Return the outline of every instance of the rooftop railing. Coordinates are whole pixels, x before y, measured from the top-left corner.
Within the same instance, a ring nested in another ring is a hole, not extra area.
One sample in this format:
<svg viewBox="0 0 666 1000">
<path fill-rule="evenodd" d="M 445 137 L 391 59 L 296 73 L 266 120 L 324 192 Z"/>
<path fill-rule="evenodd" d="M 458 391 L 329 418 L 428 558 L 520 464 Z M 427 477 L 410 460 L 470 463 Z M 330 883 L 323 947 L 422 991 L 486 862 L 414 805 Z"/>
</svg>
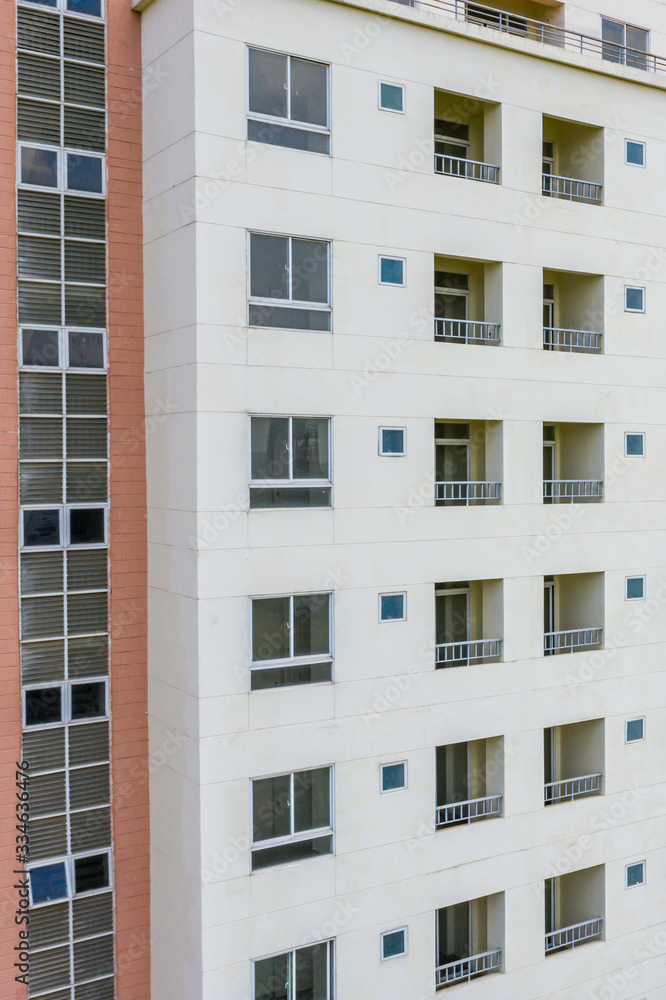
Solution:
<svg viewBox="0 0 666 1000">
<path fill-rule="evenodd" d="M 501 655 L 502 639 L 490 639 L 488 640 L 477 640 L 445 643 L 436 645 L 436 663 L 437 667 L 444 666 L 469 665 L 476 662 L 497 660 Z"/>
<path fill-rule="evenodd" d="M 495 482 L 483 482 L 462 481 L 458 482 L 435 482 L 435 498 L 437 503 L 454 502 L 469 504 L 474 501 L 501 501 L 501 483 Z"/>
<path fill-rule="evenodd" d="M 599 917 L 563 928 L 545 935 L 545 954 L 565 948 L 573 948 L 577 945 L 584 943 L 600 936 L 603 932 L 603 918 Z"/>
<path fill-rule="evenodd" d="M 557 349 L 572 352 L 587 352 L 600 351 L 602 346 L 602 334 L 597 332 L 544 327 L 543 334 L 544 349 L 551 350 Z"/>
<path fill-rule="evenodd" d="M 478 820 L 500 816 L 502 811 L 502 795 L 500 794 L 439 806 L 436 810 L 436 825 L 438 829 L 445 826 L 464 822 L 469 823 Z"/>
<path fill-rule="evenodd" d="M 464 177 L 469 179 L 497 184 L 499 183 L 499 166 L 469 159 L 455 157 L 435 153 L 435 173 Z"/>
<path fill-rule="evenodd" d="M 569 653 L 596 648 L 601 645 L 603 628 L 586 628 L 588 629 L 569 630 L 544 633 L 544 655 L 554 654 Z"/>
<path fill-rule="evenodd" d="M 461 343 L 480 344 L 500 344 L 500 324 L 476 321 L 435 318 L 435 340 L 447 340 Z"/>
<path fill-rule="evenodd" d="M 601 204 L 602 196 L 602 185 L 597 183 L 544 172 L 542 176 L 542 194 L 557 199 L 563 199 L 573 201 L 581 201 L 594 204 Z"/>
<path fill-rule="evenodd" d="M 476 976 L 500 970 L 502 962 L 502 949 L 479 954 L 468 958 L 443 965 L 436 968 L 436 984 L 437 988 L 471 980 Z"/>
<path fill-rule="evenodd" d="M 557 500 L 571 503 L 585 499 L 591 499 L 599 501 L 603 499 L 603 481 L 587 480 L 544 480 L 543 485 L 544 500 Z"/>
<path fill-rule="evenodd" d="M 568 800 L 572 801 L 578 798 L 601 793 L 603 781 L 603 773 L 598 773 L 555 782 L 546 783 L 544 787 L 544 799 L 546 805 Z"/>
</svg>

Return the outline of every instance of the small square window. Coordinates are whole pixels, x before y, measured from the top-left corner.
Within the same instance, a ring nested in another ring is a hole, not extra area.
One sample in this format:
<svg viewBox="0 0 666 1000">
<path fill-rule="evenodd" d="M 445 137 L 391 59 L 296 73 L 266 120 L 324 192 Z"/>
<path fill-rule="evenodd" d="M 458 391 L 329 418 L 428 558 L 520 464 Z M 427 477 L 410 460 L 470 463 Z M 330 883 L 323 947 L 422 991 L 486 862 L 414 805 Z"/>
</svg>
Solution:
<svg viewBox="0 0 666 1000">
<path fill-rule="evenodd" d="M 645 737 L 645 717 L 626 720 L 625 725 L 625 743 L 629 744 L 630 743 L 644 741 Z"/>
<path fill-rule="evenodd" d="M 26 727 L 60 724 L 63 720 L 62 699 L 62 688 L 57 686 L 25 690 L 25 723 Z"/>
<path fill-rule="evenodd" d="M 407 954 L 407 928 L 402 928 L 397 930 L 386 932 L 381 935 L 381 957 L 382 961 Z"/>
<path fill-rule="evenodd" d="M 104 369 L 104 334 L 96 332 L 68 331 L 68 367 L 73 368 L 91 368 Z"/>
<path fill-rule="evenodd" d="M 625 456 L 630 457 L 645 457 L 645 433 L 625 433 Z"/>
<path fill-rule="evenodd" d="M 645 596 L 645 576 L 638 576 L 636 577 L 627 577 L 625 581 L 625 600 L 630 601 L 639 600 L 643 600 Z"/>
<path fill-rule="evenodd" d="M 646 865 L 644 861 L 633 864 L 627 865 L 625 870 L 626 874 L 626 888 L 629 888 L 645 884 L 646 878 Z"/>
<path fill-rule="evenodd" d="M 60 527 L 60 513 L 59 509 L 42 510 L 28 509 L 23 511 L 23 543 L 24 547 L 41 546 L 57 546 L 61 544 Z"/>
<path fill-rule="evenodd" d="M 380 429 L 379 452 L 380 456 L 405 456 L 406 433 L 404 428 L 381 427 Z"/>
<path fill-rule="evenodd" d="M 387 285 L 400 286 L 405 286 L 405 259 L 399 258 L 380 256 L 379 261 L 379 283 Z"/>
<path fill-rule="evenodd" d="M 34 868 L 29 871 L 29 881 L 33 905 L 55 901 L 68 898 L 69 894 L 65 862 L 59 862 Z"/>
<path fill-rule="evenodd" d="M 67 153 L 67 189 L 90 193 L 103 193 L 103 162 L 101 157 L 97 157 L 79 154 Z"/>
<path fill-rule="evenodd" d="M 407 786 L 407 767 L 406 762 L 402 762 L 387 764 L 381 766 L 381 793 L 405 789 Z"/>
<path fill-rule="evenodd" d="M 645 288 L 637 286 L 625 286 L 625 311 L 630 312 L 645 313 Z"/>
<path fill-rule="evenodd" d="M 393 594 L 382 594 L 379 598 L 379 616 L 380 622 L 403 621 L 406 619 L 406 593 L 395 593 Z"/>
<path fill-rule="evenodd" d="M 21 333 L 22 347 L 22 362 L 23 366 L 57 367 L 59 363 L 59 335 L 57 330 L 23 329 Z"/>
<path fill-rule="evenodd" d="M 102 854 L 74 859 L 74 872 L 75 894 L 94 891 L 109 887 L 109 854 Z"/>
<path fill-rule="evenodd" d="M 89 682 L 71 685 L 71 718 L 74 722 L 90 718 L 98 718 L 106 716 L 106 682 Z"/>
<path fill-rule="evenodd" d="M 35 148 L 27 146 L 22 146 L 21 153 L 20 183 L 28 185 L 53 188 L 58 188 L 58 154 L 57 150 Z"/>
<path fill-rule="evenodd" d="M 383 82 L 379 83 L 379 109 L 401 113 L 405 112 L 405 86 Z"/>
<path fill-rule="evenodd" d="M 631 140 L 625 140 L 625 164 L 645 167 L 645 143 Z"/>
<path fill-rule="evenodd" d="M 84 509 L 74 508 L 69 510 L 70 520 L 70 545 L 82 545 L 103 544 L 105 540 L 105 512 L 103 508 Z"/>
</svg>

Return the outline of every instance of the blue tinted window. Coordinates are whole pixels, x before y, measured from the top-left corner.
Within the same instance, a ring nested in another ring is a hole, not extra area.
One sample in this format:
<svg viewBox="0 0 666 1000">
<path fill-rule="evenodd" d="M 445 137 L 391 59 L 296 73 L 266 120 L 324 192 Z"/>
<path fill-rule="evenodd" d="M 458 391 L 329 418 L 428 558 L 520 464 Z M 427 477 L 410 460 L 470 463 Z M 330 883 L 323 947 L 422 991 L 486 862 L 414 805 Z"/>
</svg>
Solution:
<svg viewBox="0 0 666 1000">
<path fill-rule="evenodd" d="M 380 282 L 384 284 L 404 285 L 404 260 L 395 258 L 382 257 L 380 260 Z"/>
<path fill-rule="evenodd" d="M 403 455 L 405 452 L 405 431 L 401 428 L 382 428 L 381 433 L 381 455 Z"/>
<path fill-rule="evenodd" d="M 405 594 L 392 594 L 390 595 L 381 595 L 380 600 L 380 615 L 381 621 L 388 621 L 403 620 L 405 616 Z"/>
<path fill-rule="evenodd" d="M 32 892 L 33 904 L 44 903 L 60 899 L 67 898 L 68 894 L 65 866 L 64 861 L 31 870 L 29 874 L 30 884 Z"/>
<path fill-rule="evenodd" d="M 102 0 L 68 0 L 67 5 L 68 11 L 76 13 L 85 14 L 100 17 L 102 16 Z"/>
<path fill-rule="evenodd" d="M 635 456 L 642 457 L 644 454 L 644 435 L 628 433 L 626 436 L 626 441 L 625 452 L 627 456 Z"/>
<path fill-rule="evenodd" d="M 58 332 L 50 330 L 40 330 L 24 329 L 22 333 L 23 353 L 23 364 L 30 366 L 58 366 L 59 360 Z"/>
<path fill-rule="evenodd" d="M 405 954 L 406 950 L 406 933 L 404 929 L 386 933 L 382 935 L 382 958 L 386 959 Z"/>
<path fill-rule="evenodd" d="M 633 165 L 644 166 L 645 162 L 645 147 L 644 143 L 627 140 L 626 143 L 626 163 Z"/>
<path fill-rule="evenodd" d="M 643 862 L 627 866 L 626 871 L 626 883 L 627 887 L 631 887 L 641 885 L 645 882 L 645 866 Z"/>
<path fill-rule="evenodd" d="M 645 290 L 640 287 L 627 287 L 625 290 L 625 307 L 626 311 L 634 311 L 643 312 L 645 308 Z"/>
<path fill-rule="evenodd" d="M 67 189 L 93 193 L 102 193 L 102 158 L 76 154 L 68 154 L 67 161 Z"/>
<path fill-rule="evenodd" d="M 626 579 L 626 600 L 640 600 L 644 598 L 645 585 L 645 581 L 643 577 L 634 577 Z"/>
<path fill-rule="evenodd" d="M 626 723 L 625 738 L 627 743 L 643 740 L 645 735 L 645 721 L 642 717 L 638 719 L 628 720 Z"/>
<path fill-rule="evenodd" d="M 402 86 L 385 83 L 380 83 L 380 107 L 385 110 L 397 111 L 400 112 L 404 111 L 404 89 Z"/>
<path fill-rule="evenodd" d="M 21 175 L 20 180 L 22 184 L 54 188 L 58 186 L 58 155 L 56 151 L 52 150 L 32 148 L 23 146 L 21 150 Z"/>
<path fill-rule="evenodd" d="M 406 766 L 404 761 L 396 764 L 383 765 L 381 771 L 381 783 L 382 791 L 390 791 L 406 788 Z"/>
</svg>

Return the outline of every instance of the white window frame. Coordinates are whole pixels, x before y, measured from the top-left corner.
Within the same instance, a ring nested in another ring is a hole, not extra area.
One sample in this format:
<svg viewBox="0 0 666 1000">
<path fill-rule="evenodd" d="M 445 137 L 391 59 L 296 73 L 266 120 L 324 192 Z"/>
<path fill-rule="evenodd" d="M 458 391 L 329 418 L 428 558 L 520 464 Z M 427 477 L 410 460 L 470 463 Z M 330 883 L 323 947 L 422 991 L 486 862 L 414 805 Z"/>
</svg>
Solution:
<svg viewBox="0 0 666 1000">
<path fill-rule="evenodd" d="M 20 517 L 20 548 L 28 552 L 39 551 L 50 551 L 66 549 L 80 550 L 101 549 L 107 548 L 109 543 L 109 510 L 108 505 L 99 502 L 95 503 L 50 504 L 21 505 L 21 513 L 57 510 L 59 515 L 59 522 L 60 540 L 59 544 L 25 546 L 25 531 L 24 516 Z M 69 512 L 73 510 L 103 510 L 104 538 L 102 542 L 71 544 L 70 521 Z M 76 461 L 64 457 L 61 463 Z M 99 459 L 99 463 L 106 460 Z"/>
<path fill-rule="evenodd" d="M 405 926 L 392 929 L 381 933 L 380 938 L 380 959 L 382 962 L 404 957 L 408 952 L 408 928 Z M 395 934 L 398 933 L 403 933 L 404 947 L 403 951 L 394 955 L 384 955 L 384 939 L 389 935 Z"/>
<path fill-rule="evenodd" d="M 624 456 L 633 459 L 644 459 L 646 456 L 646 433 L 637 431 L 624 432 Z M 628 454 L 627 448 L 628 436 L 640 436 L 643 441 L 643 450 L 641 455 L 634 454 Z"/>
<path fill-rule="evenodd" d="M 22 141 L 17 144 L 17 184 L 20 189 L 53 193 L 57 192 L 103 200 L 106 196 L 107 181 L 106 174 L 106 154 L 93 151 L 58 147 L 43 143 Z M 55 187 L 31 184 L 22 180 L 22 151 L 26 148 L 37 149 L 56 153 L 58 183 Z M 67 178 L 67 159 L 69 155 L 81 156 L 102 160 L 101 181 L 101 191 L 97 192 L 84 191 L 74 188 L 69 188 Z"/>
<path fill-rule="evenodd" d="M 625 165 L 633 167 L 637 167 L 642 169 L 646 169 L 646 143 L 643 141 L 625 138 Z M 630 144 L 642 147 L 643 153 L 643 162 L 639 164 L 629 161 L 628 156 L 628 147 Z"/>
<path fill-rule="evenodd" d="M 335 938 L 330 938 L 285 951 L 281 951 L 252 960 L 252 1000 L 256 999 L 256 966 L 259 962 L 274 958 L 278 958 L 285 955 L 289 956 L 289 969 L 290 975 L 287 994 L 287 1000 L 295 1000 L 295 991 L 296 981 L 292 973 L 295 968 L 295 957 L 297 952 L 323 944 L 328 945 L 327 964 L 327 995 L 326 1000 L 335 1000 Z"/>
<path fill-rule="evenodd" d="M 386 762 L 380 765 L 379 774 L 380 794 L 391 794 L 397 792 L 406 790 L 408 786 L 408 764 L 407 760 L 399 760 Z M 386 768 L 398 766 L 398 765 L 402 765 L 404 769 L 404 785 L 394 788 L 383 788 L 383 775 Z"/>
<path fill-rule="evenodd" d="M 30 905 L 39 908 L 56 905 L 71 899 L 85 898 L 110 892 L 113 886 L 112 849 L 98 849 L 77 853 L 73 855 L 56 857 L 45 862 L 41 861 L 28 866 L 26 870 L 27 875 L 34 869 L 48 867 L 58 864 L 64 864 L 68 891 L 68 895 L 41 903 L 33 904 L 32 899 L 32 886 L 29 878 Z M 108 868 L 108 885 L 99 888 L 77 893 L 75 886 L 75 862 L 82 859 L 106 855 Z"/>
<path fill-rule="evenodd" d="M 308 132 L 314 132 L 325 135 L 331 136 L 331 64 L 315 59 L 308 55 L 300 55 L 296 53 L 289 53 L 256 45 L 248 45 L 246 47 L 246 119 L 271 124 L 275 124 Z M 321 126 L 313 123 L 303 122 L 289 117 L 273 116 L 250 110 L 250 50 L 265 52 L 287 58 L 287 111 L 291 114 L 291 58 L 317 64 L 326 68 L 326 86 L 327 126 Z M 331 155 L 331 148 L 329 140 L 329 153 L 316 155 Z"/>
<path fill-rule="evenodd" d="M 624 741 L 625 745 L 632 745 L 636 743 L 646 742 L 646 717 L 644 716 L 625 719 L 624 734 Z M 642 722 L 642 736 L 638 739 L 628 739 L 628 725 L 633 722 Z"/>
<path fill-rule="evenodd" d="M 328 239 L 318 239 L 308 236 L 268 232 L 257 230 L 247 230 L 247 289 L 248 311 L 250 306 L 261 306 L 298 309 L 323 312 L 329 314 L 331 328 L 332 326 L 332 241 Z M 315 243 L 324 243 L 327 247 L 327 281 L 328 299 L 327 303 L 314 302 L 292 299 L 274 299 L 252 296 L 251 292 L 252 264 L 252 255 L 251 248 L 253 235 L 262 236 L 275 236 L 288 241 L 288 261 L 289 285 L 290 295 L 293 290 L 293 266 L 292 243 L 294 239 Z M 252 329 L 268 329 L 273 330 L 302 328 L 286 328 L 275 326 L 267 327 L 253 326 Z M 311 330 L 305 332 L 318 333 L 330 333 L 332 330 Z"/>
<path fill-rule="evenodd" d="M 383 592 L 378 595 L 378 622 L 381 624 L 389 624 L 407 621 L 407 591 L 400 591 L 398 592 Z M 382 597 L 402 597 L 403 601 L 403 615 L 399 618 L 382 618 Z"/>
<path fill-rule="evenodd" d="M 110 702 L 109 679 L 107 675 L 82 679 L 71 679 L 49 683 L 40 683 L 30 684 L 22 687 L 22 720 L 23 728 L 28 732 L 59 728 L 70 724 L 76 726 L 93 724 L 110 718 Z M 34 725 L 36 724 L 27 725 L 26 696 L 28 692 L 60 687 L 61 693 L 61 719 L 57 722 Z M 72 687 L 84 684 L 104 684 L 104 715 L 80 719 L 72 719 Z"/>
<path fill-rule="evenodd" d="M 643 860 L 633 862 L 625 865 L 625 890 L 639 888 L 645 885 L 647 881 L 647 872 L 646 859 L 641 859 Z M 633 885 L 628 885 L 629 872 L 629 868 L 635 867 L 640 865 L 642 868 L 643 877 L 642 881 Z"/>
<path fill-rule="evenodd" d="M 378 257 L 378 284 L 379 284 L 385 287 L 406 287 L 406 259 L 407 258 L 384 254 L 380 254 Z M 397 282 L 383 281 L 381 273 L 383 261 L 394 261 L 401 262 L 402 266 L 402 282 Z"/>
<path fill-rule="evenodd" d="M 464 148 L 466 156 L 456 156 L 452 154 L 445 153 L 435 154 L 445 157 L 467 161 L 471 159 L 471 139 L 464 140 L 438 132 L 434 132 L 434 139 L 435 143 L 440 142 L 452 144 Z M 451 124 L 457 124 L 466 125 L 470 131 L 471 137 L 471 127 L 469 122 L 451 122 Z M 438 121 L 451 121 L 448 119 L 435 119 Z"/>
<path fill-rule="evenodd" d="M 41 4 L 27 2 L 25 5 L 26 9 L 43 9 L 66 14 L 70 16 L 89 20 L 93 23 L 101 23 L 105 17 L 105 0 L 101 0 L 101 15 L 93 15 L 77 11 L 70 11 L 67 7 L 67 0 L 56 0 L 55 6 L 48 8 Z M 22 1 L 21 6 L 25 6 Z"/>
<path fill-rule="evenodd" d="M 388 426 L 384 425 L 379 427 L 378 453 L 380 457 L 396 458 L 401 457 L 405 457 L 407 452 L 407 443 L 406 441 L 407 431 L 406 427 L 394 426 Z M 402 452 L 386 451 L 383 448 L 383 433 L 386 431 L 401 431 L 403 435 L 403 448 Z"/>
<path fill-rule="evenodd" d="M 646 314 L 646 286 L 625 285 L 624 292 L 624 311 L 628 313 L 639 314 Z M 629 307 L 627 303 L 627 292 L 630 291 L 641 291 L 642 295 L 642 308 L 638 309 Z"/>
<path fill-rule="evenodd" d="M 332 488 L 332 418 L 327 416 L 312 414 L 277 414 L 251 413 L 250 418 L 249 443 L 249 467 L 250 473 L 249 484 L 250 488 L 273 489 L 282 489 L 291 487 L 299 489 L 307 489 Z M 289 464 L 290 477 L 286 479 L 272 479 L 264 480 L 252 478 L 252 419 L 272 419 L 276 420 L 285 419 L 289 421 L 288 442 Z M 300 420 L 328 420 L 328 454 L 329 476 L 325 479 L 298 479 L 293 476 L 293 419 Z"/>
<path fill-rule="evenodd" d="M 633 602 L 646 600 L 646 576 L 644 575 L 625 576 L 625 602 Z M 630 580 L 638 580 L 638 579 L 642 580 L 643 586 L 643 592 L 641 597 L 630 598 L 628 595 L 628 586 Z"/>
<path fill-rule="evenodd" d="M 327 836 L 334 837 L 334 764 L 297 769 L 292 771 L 261 775 L 250 779 L 250 812 L 251 852 L 268 849 L 289 844 L 301 842 Z M 290 780 L 289 814 L 291 834 L 260 841 L 254 841 L 254 802 L 253 790 L 254 782 L 288 776 Z M 329 769 L 329 814 L 331 822 L 329 826 L 316 828 L 295 833 L 294 828 L 295 813 L 294 798 L 294 778 L 296 774 L 301 774 L 324 769 Z M 279 866 L 300 863 L 300 861 L 278 862 Z M 331 852 L 334 853 L 334 840 Z"/>
<path fill-rule="evenodd" d="M 333 591 L 312 591 L 293 594 L 258 595 L 250 598 L 249 618 L 250 630 L 249 642 L 250 658 L 250 671 L 291 666 L 300 666 L 315 665 L 321 663 L 334 662 L 333 649 L 334 634 L 333 621 Z M 329 654 L 316 654 L 296 657 L 292 655 L 287 658 L 256 661 L 252 659 L 253 643 L 253 602 L 270 599 L 289 599 L 289 618 L 288 625 L 290 650 L 293 655 L 294 641 L 294 629 L 293 625 L 294 605 L 294 599 L 304 596 L 327 596 L 329 601 Z"/>
<path fill-rule="evenodd" d="M 384 111 L 391 113 L 402 114 L 406 114 L 406 85 L 386 80 L 380 80 L 378 83 L 378 109 Z M 387 107 L 382 104 L 382 87 L 386 86 L 398 89 L 402 92 L 402 105 L 401 109 L 391 108 Z"/>
<path fill-rule="evenodd" d="M 644 51 L 648 56 L 651 51 L 651 31 L 647 28 L 627 22 L 623 22 L 601 13 L 602 25 L 602 35 L 601 40 L 603 44 L 612 45 L 618 44 L 620 48 L 624 49 L 623 60 L 617 64 L 626 64 L 626 51 L 628 48 L 631 52 L 638 51 Z M 635 50 L 630 46 L 627 45 L 627 28 L 632 28 L 644 32 L 647 37 L 647 48 L 644 50 Z M 603 38 L 603 20 L 613 23 L 622 27 L 623 31 L 623 43 L 613 43 Z"/>
</svg>

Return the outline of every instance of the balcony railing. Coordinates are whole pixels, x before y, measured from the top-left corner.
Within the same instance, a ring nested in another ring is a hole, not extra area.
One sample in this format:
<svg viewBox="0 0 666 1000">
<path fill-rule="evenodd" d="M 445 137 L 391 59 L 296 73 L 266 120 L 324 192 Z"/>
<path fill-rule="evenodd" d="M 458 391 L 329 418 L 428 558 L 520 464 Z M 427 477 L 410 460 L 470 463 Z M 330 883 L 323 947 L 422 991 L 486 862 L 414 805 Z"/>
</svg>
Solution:
<svg viewBox="0 0 666 1000">
<path fill-rule="evenodd" d="M 564 329 L 545 327 L 543 332 L 544 336 L 544 349 L 551 350 L 557 349 L 572 352 L 597 352 L 602 350 L 602 334 L 597 332 Z"/>
<path fill-rule="evenodd" d="M 436 482 L 435 487 L 436 492 L 435 497 L 437 503 L 450 501 L 463 502 L 469 505 L 472 501 L 501 500 L 501 483 L 493 482 L 483 482 L 462 481 L 458 482 Z"/>
<path fill-rule="evenodd" d="M 572 503 L 579 500 L 586 499 L 602 500 L 603 496 L 603 481 L 587 480 L 543 480 L 543 492 L 544 500 L 558 500 Z"/>
<path fill-rule="evenodd" d="M 435 339 L 453 340 L 461 343 L 484 344 L 500 344 L 500 324 L 475 321 L 440 318 L 435 318 Z"/>
<path fill-rule="evenodd" d="M 463 21 L 569 51 L 591 56 L 608 61 L 655 73 L 666 73 L 666 58 L 616 43 L 604 41 L 600 38 L 518 15 L 465 0 L 395 0 L 403 5 L 434 12 Z"/>
<path fill-rule="evenodd" d="M 573 801 L 578 798 L 601 793 L 603 781 L 603 774 L 599 773 L 545 784 L 544 789 L 545 804 L 551 804 L 567 800 Z"/>
<path fill-rule="evenodd" d="M 551 174 L 542 174 L 542 193 L 550 197 L 581 201 L 597 204 L 601 204 L 602 184 Z"/>
<path fill-rule="evenodd" d="M 603 918 L 599 917 L 545 934 L 545 954 L 565 948 L 573 948 L 578 945 L 599 937 L 603 932 Z"/>
<path fill-rule="evenodd" d="M 474 821 L 501 815 L 502 809 L 502 794 L 439 806 L 436 810 L 436 824 L 437 828 L 464 822 L 469 823 Z"/>
<path fill-rule="evenodd" d="M 476 976 L 500 970 L 502 962 L 502 949 L 479 954 L 468 958 L 443 965 L 436 968 L 436 984 L 437 988 L 454 984 L 465 981 L 469 981 Z"/>
<path fill-rule="evenodd" d="M 435 153 L 435 173 L 461 177 L 474 180 L 498 184 L 500 170 L 499 166 L 483 162 Z"/>
<path fill-rule="evenodd" d="M 585 629 L 550 632 L 544 634 L 544 654 L 569 653 L 596 648 L 601 645 L 603 628 L 589 628 Z"/>
<path fill-rule="evenodd" d="M 501 654 L 502 639 L 490 639 L 459 642 L 445 643 L 436 645 L 436 666 L 469 665 L 476 662 L 498 660 Z"/>
</svg>

